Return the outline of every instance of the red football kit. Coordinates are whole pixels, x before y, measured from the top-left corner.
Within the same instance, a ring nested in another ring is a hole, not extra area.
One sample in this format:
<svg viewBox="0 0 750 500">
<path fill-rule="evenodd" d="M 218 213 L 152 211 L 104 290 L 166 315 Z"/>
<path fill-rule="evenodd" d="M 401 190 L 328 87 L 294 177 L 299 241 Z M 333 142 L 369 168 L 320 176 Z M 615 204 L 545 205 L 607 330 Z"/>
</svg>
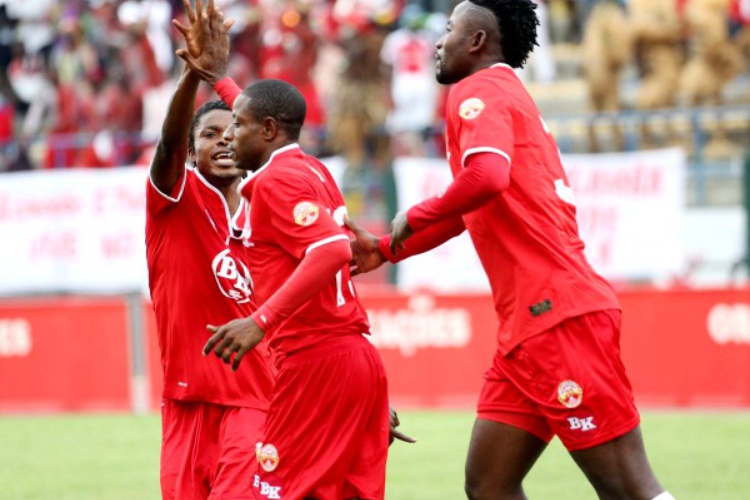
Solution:
<svg viewBox="0 0 750 500">
<path fill-rule="evenodd" d="M 221 325 L 233 319 L 250 315 L 255 310 L 247 265 L 236 256 L 243 246 L 239 237 L 244 221 L 231 219 L 225 198 L 195 170 L 186 169 L 170 193 L 161 193 L 150 181 L 147 186 L 147 209 L 146 238 L 150 288 L 156 319 L 164 380 L 163 401 L 162 490 L 164 498 L 205 498 L 246 497 L 253 493 L 232 480 L 240 469 L 247 470 L 254 454 L 254 448 L 269 402 L 273 383 L 268 348 L 265 344 L 248 354 L 240 370 L 233 374 L 218 358 L 202 356 L 202 348 L 210 336 L 206 324 Z M 237 217 L 245 217 L 241 206 Z M 199 455 L 202 463 L 196 463 L 194 458 Z"/>
<path fill-rule="evenodd" d="M 372 499 L 383 498 L 389 432 L 387 386 L 384 369 L 378 353 L 364 335 L 369 333 L 368 319 L 350 279 L 348 261 L 328 279 L 317 275 L 316 270 L 327 266 L 328 254 L 342 248 L 350 255 L 348 236 L 343 227 L 346 210 L 343 197 L 326 167 L 293 144 L 274 151 L 269 161 L 241 186 L 241 193 L 250 202 L 249 221 L 244 237 L 255 293 L 261 307 L 251 316 L 265 332 L 276 355 L 279 370 L 262 442 L 258 443 L 258 466 L 254 481 L 258 498 L 335 500 L 354 497 Z"/>
<path fill-rule="evenodd" d="M 551 427 L 570 449 L 588 448 L 627 432 L 638 424 L 638 416 L 619 356 L 619 303 L 611 286 L 591 268 L 584 255 L 584 245 L 578 235 L 575 200 L 560 159 L 558 148 L 532 99 L 510 66 L 497 63 L 462 80 L 449 91 L 446 115 L 446 146 L 454 181 L 442 195 L 423 202 L 407 211 L 407 220 L 415 235 L 407 241 L 403 254 L 396 258 L 388 252 L 389 238 L 381 239 L 381 249 L 390 260 L 396 261 L 429 248 L 467 228 L 489 280 L 499 321 L 498 351 L 479 402 L 479 416 L 520 426 L 549 441 Z M 532 357 L 536 367 L 517 373 L 520 352 Z M 560 351 L 554 359 L 530 348 L 540 345 Z M 569 337 L 576 335 L 576 352 L 567 352 Z M 611 361 L 601 370 L 602 356 Z M 602 345 L 601 336 L 609 338 L 610 344 Z M 596 331 L 584 334 L 588 327 Z"/>
</svg>

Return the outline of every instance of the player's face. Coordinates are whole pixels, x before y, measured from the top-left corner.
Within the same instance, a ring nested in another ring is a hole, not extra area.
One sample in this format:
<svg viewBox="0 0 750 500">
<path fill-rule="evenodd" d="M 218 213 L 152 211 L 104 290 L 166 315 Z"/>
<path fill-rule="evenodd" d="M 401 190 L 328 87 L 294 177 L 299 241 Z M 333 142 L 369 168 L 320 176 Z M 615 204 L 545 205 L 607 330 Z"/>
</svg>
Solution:
<svg viewBox="0 0 750 500">
<path fill-rule="evenodd" d="M 259 169 L 268 157 L 267 151 L 269 147 L 269 143 L 262 138 L 263 129 L 262 124 L 256 121 L 249 107 L 249 98 L 241 93 L 234 102 L 232 117 L 233 121 L 224 133 L 224 138 L 227 142 L 233 158 L 238 168 L 245 170 L 255 171 Z"/>
<path fill-rule="evenodd" d="M 218 109 L 203 114 L 196 125 L 194 134 L 194 154 L 198 171 L 212 184 L 226 180 L 232 180 L 240 177 L 243 173 L 236 166 L 227 143 L 222 137 L 227 127 L 231 126 L 231 111 Z"/>
<path fill-rule="evenodd" d="M 470 42 L 470 25 L 467 21 L 467 11 L 471 6 L 465 1 L 455 7 L 447 24 L 446 31 L 436 43 L 436 77 L 438 82 L 442 84 L 454 84 L 470 74 L 469 62 L 466 50 Z"/>
</svg>

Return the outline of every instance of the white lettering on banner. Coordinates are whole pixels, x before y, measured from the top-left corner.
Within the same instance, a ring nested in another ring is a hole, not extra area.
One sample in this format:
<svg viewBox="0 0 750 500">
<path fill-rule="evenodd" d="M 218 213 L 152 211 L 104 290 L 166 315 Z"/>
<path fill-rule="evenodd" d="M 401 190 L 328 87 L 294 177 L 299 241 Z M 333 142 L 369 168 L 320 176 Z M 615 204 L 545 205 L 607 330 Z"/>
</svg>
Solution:
<svg viewBox="0 0 750 500">
<path fill-rule="evenodd" d="M 569 421 L 571 430 L 580 430 L 584 432 L 597 428 L 597 427 L 593 422 L 593 416 L 581 418 L 573 417 L 566 419 Z"/>
<path fill-rule="evenodd" d="M 750 304 L 746 303 L 727 304 L 723 303 L 719 303 L 712 307 L 707 316 L 707 327 L 709 335 L 713 341 L 720 345 L 731 343 L 742 344 L 750 344 Z"/>
<path fill-rule="evenodd" d="M 408 357 L 415 355 L 418 349 L 433 348 L 461 348 L 468 344 L 472 336 L 470 315 L 467 310 L 460 308 L 436 308 L 433 296 L 419 295 L 410 299 L 407 308 L 394 311 L 386 310 L 368 310 L 372 328 L 370 339 L 376 347 L 384 349 L 399 349 L 403 356 Z"/>
<path fill-rule="evenodd" d="M 28 356 L 32 348 L 32 344 L 31 329 L 29 323 L 23 319 L 0 319 L 0 357 L 24 357 Z"/>
</svg>

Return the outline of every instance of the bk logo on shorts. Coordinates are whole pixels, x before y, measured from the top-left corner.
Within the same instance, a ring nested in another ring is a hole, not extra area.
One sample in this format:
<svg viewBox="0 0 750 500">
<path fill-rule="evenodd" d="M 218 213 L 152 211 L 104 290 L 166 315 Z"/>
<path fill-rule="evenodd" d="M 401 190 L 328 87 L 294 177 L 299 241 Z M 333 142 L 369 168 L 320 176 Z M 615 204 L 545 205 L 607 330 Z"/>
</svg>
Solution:
<svg viewBox="0 0 750 500">
<path fill-rule="evenodd" d="M 577 383 L 571 380 L 565 380 L 559 384 L 557 391 L 558 399 L 562 405 L 568 408 L 576 408 L 581 404 L 583 397 L 583 390 Z"/>
<path fill-rule="evenodd" d="M 274 445 L 269 443 L 265 444 L 258 442 L 256 445 L 256 458 L 265 472 L 272 472 L 277 468 L 280 458 L 277 450 Z"/>
<path fill-rule="evenodd" d="M 234 258 L 229 249 L 225 249 L 214 257 L 212 261 L 212 267 L 217 284 L 223 295 L 240 303 L 245 303 L 249 301 L 252 294 L 252 282 L 248 268 L 239 260 Z"/>
</svg>

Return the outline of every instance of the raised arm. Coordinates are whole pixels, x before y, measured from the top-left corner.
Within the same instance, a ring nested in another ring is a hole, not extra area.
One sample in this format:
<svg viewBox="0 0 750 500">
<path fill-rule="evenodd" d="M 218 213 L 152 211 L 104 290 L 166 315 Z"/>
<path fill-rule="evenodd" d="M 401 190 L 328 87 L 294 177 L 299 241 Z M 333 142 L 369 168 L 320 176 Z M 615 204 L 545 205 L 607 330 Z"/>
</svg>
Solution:
<svg viewBox="0 0 750 500">
<path fill-rule="evenodd" d="M 188 150 L 189 130 L 195 104 L 195 99 L 200 81 L 197 75 L 186 67 L 178 82 L 177 88 L 170 101 L 165 119 L 162 126 L 162 131 L 151 166 L 150 175 L 154 185 L 161 193 L 169 194 L 184 171 Z"/>
<path fill-rule="evenodd" d="M 162 193 L 170 193 L 183 172 L 188 151 L 189 138 L 188 136 L 195 106 L 195 101 L 200 79 L 187 65 L 178 82 L 177 87 L 170 101 L 165 119 L 162 126 L 162 131 L 151 166 L 150 174 L 153 183 Z M 204 40 L 204 28 L 201 24 L 201 20 L 205 17 L 202 7 L 201 0 L 196 0 L 196 9 L 192 8 L 189 0 L 183 0 L 187 16 L 190 22 L 190 27 L 186 27 L 173 19 L 173 24 L 183 35 L 186 41 L 187 50 L 196 57 L 200 56 Z"/>
</svg>

